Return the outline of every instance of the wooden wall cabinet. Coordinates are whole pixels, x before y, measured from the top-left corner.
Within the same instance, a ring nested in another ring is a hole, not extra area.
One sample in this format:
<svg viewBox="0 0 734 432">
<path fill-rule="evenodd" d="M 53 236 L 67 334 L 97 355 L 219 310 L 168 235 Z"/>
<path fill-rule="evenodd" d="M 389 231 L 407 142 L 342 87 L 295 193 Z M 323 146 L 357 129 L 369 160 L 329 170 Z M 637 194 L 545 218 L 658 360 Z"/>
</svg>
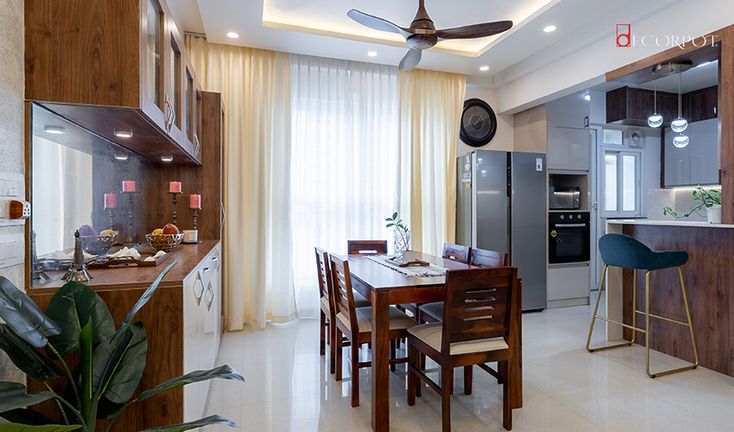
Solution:
<svg viewBox="0 0 734 432">
<path fill-rule="evenodd" d="M 606 98 L 606 123 L 613 123 L 640 126 L 647 126 L 647 119 L 655 110 L 655 96 L 653 91 L 643 89 L 628 87 L 624 87 L 607 92 Z M 677 104 L 677 95 L 672 93 L 663 92 L 657 91 L 657 109 L 658 113 L 662 114 L 665 120 L 665 124 L 669 124 L 671 120 L 676 118 L 678 113 Z"/>
<path fill-rule="evenodd" d="M 184 41 L 165 2 L 161 0 L 25 0 L 25 67 L 26 99 L 39 102 L 55 112 L 106 138 L 157 162 L 161 156 L 173 156 L 176 162 L 201 163 L 198 133 L 187 133 L 187 129 L 188 112 L 196 112 L 197 97 L 186 98 L 187 94 L 197 94 L 201 89 L 184 47 Z M 132 137 L 119 137 L 117 132 L 132 132 Z"/>
<path fill-rule="evenodd" d="M 689 123 L 693 123 L 710 119 L 718 118 L 718 85 L 709 87 L 687 93 L 683 95 L 683 103 L 684 117 L 688 119 Z"/>
</svg>

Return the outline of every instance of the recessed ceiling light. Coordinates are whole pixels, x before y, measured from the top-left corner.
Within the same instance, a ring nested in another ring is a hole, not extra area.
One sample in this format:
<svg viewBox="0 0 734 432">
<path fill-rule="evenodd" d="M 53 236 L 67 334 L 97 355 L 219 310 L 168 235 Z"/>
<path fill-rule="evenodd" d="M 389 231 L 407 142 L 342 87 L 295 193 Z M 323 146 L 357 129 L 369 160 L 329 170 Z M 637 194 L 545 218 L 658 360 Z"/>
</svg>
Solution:
<svg viewBox="0 0 734 432">
<path fill-rule="evenodd" d="M 367 54 L 367 56 L 371 57 L 375 57 L 379 54 L 375 51 L 368 51 Z"/>
<path fill-rule="evenodd" d="M 169 155 L 164 155 L 160 158 L 162 162 L 169 163 L 173 161 L 173 156 Z"/>
<path fill-rule="evenodd" d="M 544 27 L 543 31 L 547 33 L 549 33 L 553 32 L 557 30 L 557 27 L 554 25 L 549 25 L 545 27 Z"/>
<path fill-rule="evenodd" d="M 235 39 L 239 38 L 239 34 L 235 32 L 231 31 L 226 33 L 226 36 L 231 39 Z"/>
<path fill-rule="evenodd" d="M 489 70 L 490 68 L 489 66 L 485 65 L 484 65 L 479 68 L 480 71 L 485 72 Z"/>
<path fill-rule="evenodd" d="M 128 159 L 128 155 L 126 154 L 120 153 L 116 153 L 114 156 L 115 159 L 121 161 L 125 161 Z"/>
<path fill-rule="evenodd" d="M 584 95 L 584 99 L 588 102 L 589 101 L 591 101 L 591 95 L 587 93 L 587 94 Z"/>
<path fill-rule="evenodd" d="M 120 138 L 129 138 L 133 137 L 133 131 L 131 130 L 121 130 L 115 129 L 114 131 L 114 135 Z"/>
<path fill-rule="evenodd" d="M 45 127 L 44 125 L 44 132 L 55 135 L 61 135 L 65 133 L 65 128 L 61 126 L 46 125 Z"/>
</svg>

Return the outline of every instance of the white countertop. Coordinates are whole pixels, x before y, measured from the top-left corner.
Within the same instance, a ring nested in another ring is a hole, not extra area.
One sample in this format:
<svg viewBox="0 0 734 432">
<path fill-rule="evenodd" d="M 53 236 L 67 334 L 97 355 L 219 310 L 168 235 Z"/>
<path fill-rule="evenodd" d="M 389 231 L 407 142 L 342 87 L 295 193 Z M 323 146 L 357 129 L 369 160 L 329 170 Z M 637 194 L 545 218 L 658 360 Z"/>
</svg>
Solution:
<svg viewBox="0 0 734 432">
<path fill-rule="evenodd" d="M 712 224 L 705 221 L 691 221 L 669 220 L 636 219 L 608 219 L 606 224 L 619 225 L 638 225 L 661 226 L 684 227 L 716 228 L 723 228 L 734 229 L 734 224 Z"/>
</svg>

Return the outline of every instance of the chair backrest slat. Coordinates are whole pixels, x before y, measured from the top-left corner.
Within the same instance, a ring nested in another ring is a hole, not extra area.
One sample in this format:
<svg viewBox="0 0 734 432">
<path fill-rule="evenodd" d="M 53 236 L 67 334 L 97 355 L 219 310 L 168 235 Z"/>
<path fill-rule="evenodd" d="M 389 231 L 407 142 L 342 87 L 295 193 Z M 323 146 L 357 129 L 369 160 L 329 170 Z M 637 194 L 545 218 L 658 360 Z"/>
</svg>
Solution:
<svg viewBox="0 0 734 432">
<path fill-rule="evenodd" d="M 466 246 L 449 243 L 444 243 L 442 257 L 466 264 L 468 264 L 470 259 L 470 248 Z"/>
<path fill-rule="evenodd" d="M 331 260 L 334 294 L 335 314 L 341 313 L 349 318 L 351 329 L 357 333 L 358 326 L 356 316 L 356 310 L 354 304 L 354 296 L 351 283 L 351 279 L 348 260 L 332 255 Z"/>
<path fill-rule="evenodd" d="M 447 295 L 444 307 L 443 350 L 449 350 L 452 343 L 501 337 L 508 337 L 511 319 L 512 296 L 517 286 L 517 269 L 510 267 L 447 271 Z"/>
<path fill-rule="evenodd" d="M 331 303 L 332 292 L 331 285 L 331 275 L 329 255 L 327 251 L 319 247 L 315 247 L 317 270 L 319 289 L 321 297 L 325 297 L 330 300 L 330 307 L 334 307 Z"/>
<path fill-rule="evenodd" d="M 387 240 L 348 240 L 348 254 L 353 255 L 385 254 L 387 254 Z"/>
<path fill-rule="evenodd" d="M 472 248 L 470 255 L 470 264 L 474 266 L 485 267 L 489 268 L 498 267 L 509 266 L 509 255 L 507 254 L 495 251 L 476 248 Z"/>
</svg>

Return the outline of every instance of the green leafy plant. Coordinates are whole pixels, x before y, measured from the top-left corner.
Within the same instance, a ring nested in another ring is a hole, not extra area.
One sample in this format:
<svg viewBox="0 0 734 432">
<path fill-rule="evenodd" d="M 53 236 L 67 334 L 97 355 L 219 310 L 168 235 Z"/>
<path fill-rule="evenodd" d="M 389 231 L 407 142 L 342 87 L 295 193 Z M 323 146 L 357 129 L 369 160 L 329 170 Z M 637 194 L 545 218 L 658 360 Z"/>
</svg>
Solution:
<svg viewBox="0 0 734 432">
<path fill-rule="evenodd" d="M 143 322 L 134 322 L 135 316 L 154 295 L 162 279 L 174 267 L 174 262 L 164 270 L 147 289 L 117 328 L 107 306 L 97 293 L 84 284 L 69 282 L 56 291 L 44 313 L 26 294 L 4 277 L 0 277 L 0 317 L 5 322 L 0 324 L 0 349 L 6 353 L 14 364 L 30 378 L 42 384 L 47 390 L 30 394 L 24 385 L 11 382 L 0 382 L 0 416 L 11 423 L 1 426 L 2 431 L 45 432 L 69 432 L 73 431 L 94 432 L 99 418 L 108 432 L 119 416 L 130 406 L 169 390 L 189 384 L 216 378 L 245 381 L 241 374 L 226 365 L 207 371 L 195 371 L 162 383 L 134 396 L 146 366 L 148 343 Z M 196 421 L 150 429 L 156 431 L 178 432 L 216 424 L 237 427 L 231 420 L 218 416 L 211 416 Z M 60 418 L 51 419 L 26 407 L 53 400 L 59 408 Z M 52 378 L 66 379 L 66 387 L 63 393 L 58 392 L 49 384 Z M 73 366 L 66 361 L 71 357 L 79 361 Z"/>
<path fill-rule="evenodd" d="M 400 217 L 398 212 L 396 210 L 391 216 L 385 219 L 387 228 L 393 228 L 395 236 L 395 246 L 396 252 L 407 250 L 410 242 L 410 230 Z"/>
<path fill-rule="evenodd" d="M 680 214 L 670 207 L 663 207 L 663 214 L 672 216 L 675 218 L 684 217 L 686 218 L 695 213 L 700 214 L 698 212 L 702 209 L 721 205 L 721 191 L 714 189 L 706 189 L 698 185 L 691 193 L 691 197 L 693 202 L 693 207 L 681 216 Z"/>
</svg>

